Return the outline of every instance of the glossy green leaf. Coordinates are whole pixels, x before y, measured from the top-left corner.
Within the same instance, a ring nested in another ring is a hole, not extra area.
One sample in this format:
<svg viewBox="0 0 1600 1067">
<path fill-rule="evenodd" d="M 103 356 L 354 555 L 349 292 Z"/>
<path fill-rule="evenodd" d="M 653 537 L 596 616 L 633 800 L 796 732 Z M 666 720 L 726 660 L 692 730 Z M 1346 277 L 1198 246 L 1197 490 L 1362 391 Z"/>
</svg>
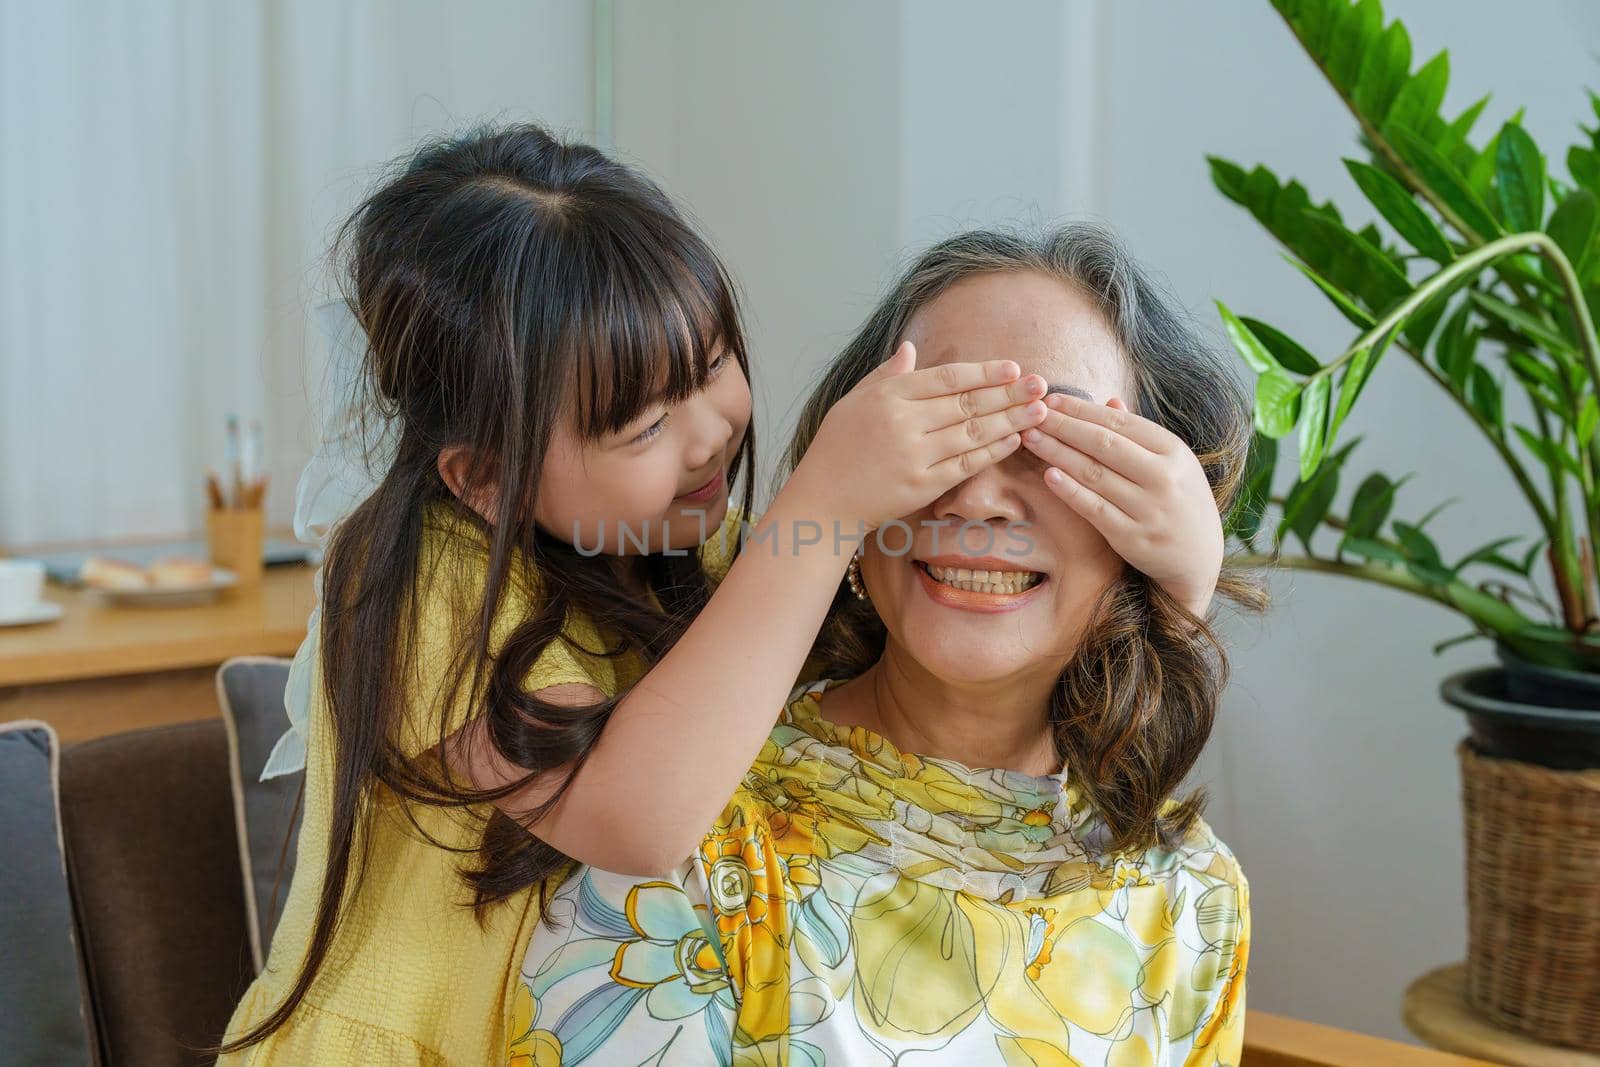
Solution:
<svg viewBox="0 0 1600 1067">
<path fill-rule="evenodd" d="M 1558 443 L 1540 435 L 1520 425 L 1515 425 L 1513 429 L 1515 433 L 1529 451 L 1542 462 L 1552 476 L 1559 476 L 1563 471 L 1581 479 L 1581 472 L 1576 458 Z"/>
<path fill-rule="evenodd" d="M 1432 648 L 1432 652 L 1436 657 L 1453 648 L 1477 640 L 1481 639 L 1485 636 L 1476 630 L 1472 630 L 1438 642 Z"/>
<path fill-rule="evenodd" d="M 1353 87 L 1364 55 L 1373 50 L 1381 32 L 1382 22 L 1382 10 L 1378 0 L 1362 0 L 1354 5 L 1339 4 L 1332 36 L 1323 65 L 1329 79 L 1342 90 L 1348 91 Z"/>
<path fill-rule="evenodd" d="M 1582 276 L 1585 271 L 1593 252 L 1600 215 L 1595 194 L 1585 187 L 1571 192 L 1558 203 L 1547 224 L 1546 231 Z"/>
<path fill-rule="evenodd" d="M 1559 405 L 1567 389 L 1559 373 L 1547 363 L 1523 352 L 1512 351 L 1507 353 L 1507 364 L 1521 381 L 1531 386 L 1542 387 L 1548 391 Z"/>
<path fill-rule="evenodd" d="M 1286 20 L 1295 34 L 1313 55 L 1320 55 L 1326 48 L 1333 24 L 1333 16 L 1337 14 L 1337 8 L 1345 6 L 1342 0 L 1336 5 L 1327 0 L 1271 0 L 1272 5 Z"/>
<path fill-rule="evenodd" d="M 1213 182 L 1219 190 L 1230 199 L 1239 202 L 1246 197 L 1246 174 L 1240 166 L 1226 159 L 1208 155 L 1206 159 L 1210 168 Z"/>
<path fill-rule="evenodd" d="M 1257 535 L 1270 498 L 1271 487 L 1277 460 L 1278 443 L 1274 440 L 1256 432 L 1252 438 L 1240 491 L 1227 525 L 1229 532 L 1247 542 Z"/>
<path fill-rule="evenodd" d="M 1247 365 L 1258 374 L 1265 374 L 1274 371 L 1281 371 L 1282 367 L 1258 337 L 1220 299 L 1216 304 L 1223 322 L 1225 331 Z"/>
<path fill-rule="evenodd" d="M 1454 120 L 1448 126 L 1444 135 L 1436 142 L 1435 147 L 1441 157 L 1450 162 L 1459 169 L 1467 164 L 1457 161 L 1462 154 L 1469 156 L 1475 155 L 1467 140 L 1471 130 L 1490 100 L 1490 96 L 1486 95 L 1467 108 Z"/>
<path fill-rule="evenodd" d="M 1443 265 L 1453 260 L 1453 252 L 1447 240 L 1434 222 L 1417 204 L 1410 194 L 1398 181 L 1376 168 L 1356 160 L 1346 159 L 1345 166 L 1368 199 L 1389 224 L 1421 254 Z"/>
<path fill-rule="evenodd" d="M 1315 283 L 1345 316 L 1352 323 L 1364 329 L 1374 326 L 1376 320 L 1335 286 L 1306 264 L 1291 257 L 1285 258 Z"/>
<path fill-rule="evenodd" d="M 1461 558 L 1451 569 L 1457 572 L 1470 565 L 1477 563 L 1493 563 L 1497 560 L 1509 564 L 1514 571 L 1516 566 L 1500 554 L 1500 550 L 1520 540 L 1520 536 L 1513 535 L 1499 538 L 1474 550 Z"/>
<path fill-rule="evenodd" d="M 1321 369 L 1321 364 L 1317 359 L 1290 337 L 1268 323 L 1243 315 L 1240 320 L 1277 361 L 1288 371 L 1310 377 Z"/>
<path fill-rule="evenodd" d="M 1434 192 L 1479 239 L 1486 240 L 1498 235 L 1502 231 L 1483 202 L 1451 164 L 1441 157 L 1433 147 L 1405 128 L 1386 132 L 1395 148 L 1424 184 Z"/>
<path fill-rule="evenodd" d="M 1594 394 L 1589 394 L 1584 398 L 1577 423 L 1576 430 L 1579 447 L 1588 447 L 1600 422 L 1600 406 Z"/>
<path fill-rule="evenodd" d="M 1504 220 L 1509 228 L 1518 231 L 1538 230 L 1543 222 L 1544 160 L 1532 138 L 1521 126 L 1507 123 L 1500 132 L 1497 149 L 1496 181 Z"/>
<path fill-rule="evenodd" d="M 1306 213 L 1306 224 L 1319 234 L 1333 252 L 1324 269 L 1324 275 L 1345 292 L 1355 294 L 1370 311 L 1381 312 L 1403 299 L 1411 292 L 1410 282 L 1391 260 L 1376 247 L 1338 222 L 1313 213 Z"/>
<path fill-rule="evenodd" d="M 1442 568 L 1443 563 L 1436 545 L 1420 527 L 1396 520 L 1392 524 L 1392 528 L 1401 545 L 1411 560 Z"/>
<path fill-rule="evenodd" d="M 1470 301 L 1463 301 L 1446 321 L 1435 346 L 1435 357 L 1438 367 L 1458 394 L 1464 390 L 1472 367 L 1477 341 L 1477 333 L 1470 329 L 1472 306 Z"/>
<path fill-rule="evenodd" d="M 1497 130 L 1484 147 L 1461 173 L 1476 196 L 1499 217 L 1500 203 L 1495 183 L 1498 168 L 1500 132 Z M 1508 120 L 1510 124 L 1521 124 L 1524 109 L 1520 109 Z"/>
<path fill-rule="evenodd" d="M 1425 127 L 1426 120 L 1436 116 L 1445 94 L 1449 76 L 1449 60 L 1447 51 L 1441 51 L 1416 72 L 1401 88 L 1383 126 L 1386 137 L 1391 128 L 1402 128 L 1417 132 Z"/>
<path fill-rule="evenodd" d="M 1359 441 L 1353 440 L 1327 457 L 1309 480 L 1299 481 L 1292 487 L 1285 501 L 1277 535 L 1280 543 L 1288 532 L 1294 532 L 1309 553 L 1311 538 L 1324 519 L 1337 492 L 1340 469 L 1345 459 Z"/>
<path fill-rule="evenodd" d="M 1524 555 L 1521 564 L 1521 572 L 1524 576 L 1531 574 L 1536 557 L 1546 546 L 1548 542 L 1542 539 L 1533 544 Z"/>
<path fill-rule="evenodd" d="M 1409 75 L 1411 56 L 1411 43 L 1406 27 L 1396 19 L 1385 30 L 1375 46 L 1369 48 L 1362 59 L 1352 97 L 1357 110 L 1376 126 L 1381 128 L 1399 92 Z"/>
<path fill-rule="evenodd" d="M 1381 541 L 1370 538 L 1347 538 L 1340 545 L 1341 550 L 1367 559 L 1402 565 L 1407 562 L 1405 554 L 1400 550 Z"/>
<path fill-rule="evenodd" d="M 1321 461 L 1328 436 L 1332 395 L 1330 377 L 1324 375 L 1311 378 L 1306 384 L 1302 394 L 1299 445 L 1299 475 L 1302 480 L 1308 479 L 1316 470 Z"/>
<path fill-rule="evenodd" d="M 1600 150 L 1574 146 L 1568 150 L 1567 159 L 1568 170 L 1575 182 L 1593 192 L 1600 193 Z"/>
<path fill-rule="evenodd" d="M 1502 392 L 1499 384 L 1481 363 L 1473 363 L 1466 392 L 1469 404 L 1490 428 L 1498 433 L 1503 432 L 1504 421 Z"/>
<path fill-rule="evenodd" d="M 1397 483 L 1381 473 L 1374 472 L 1364 479 L 1352 499 L 1345 532 L 1345 540 L 1373 537 L 1380 531 L 1392 508 L 1396 493 L 1403 481 Z"/>
<path fill-rule="evenodd" d="M 1258 431 L 1271 438 L 1282 438 L 1292 431 L 1298 418 L 1301 384 L 1281 369 L 1275 367 L 1257 377 L 1256 390 L 1255 424 Z"/>
<path fill-rule="evenodd" d="M 1516 333 L 1526 337 L 1531 346 L 1555 349 L 1571 354 L 1574 348 L 1562 335 L 1532 316 L 1488 293 L 1474 290 L 1469 293 L 1469 298 L 1478 308 Z"/>
</svg>

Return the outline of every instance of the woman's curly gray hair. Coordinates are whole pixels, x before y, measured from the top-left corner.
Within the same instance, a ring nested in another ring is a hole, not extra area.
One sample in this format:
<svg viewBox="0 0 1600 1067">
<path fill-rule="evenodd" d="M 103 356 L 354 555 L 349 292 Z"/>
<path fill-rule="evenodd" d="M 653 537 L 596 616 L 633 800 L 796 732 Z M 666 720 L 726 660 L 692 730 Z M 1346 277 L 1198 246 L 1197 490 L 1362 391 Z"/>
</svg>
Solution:
<svg viewBox="0 0 1600 1067">
<path fill-rule="evenodd" d="M 1197 454 L 1221 514 L 1228 514 L 1242 483 L 1251 435 L 1251 413 L 1229 356 L 1206 339 L 1177 301 L 1156 285 L 1109 230 L 1095 224 L 1070 223 L 1035 234 L 992 230 L 965 231 L 935 245 L 915 258 L 827 370 L 804 406 L 787 456 L 786 473 L 797 467 L 828 410 L 899 345 L 911 316 L 961 280 L 976 275 L 1031 271 L 1057 279 L 1088 296 L 1115 336 L 1134 382 L 1133 410 L 1176 434 Z M 1209 736 L 1228 672 L 1226 656 L 1212 628 L 1131 566 L 1100 596 L 1082 641 L 1053 691 L 1050 710 L 1058 750 L 1078 787 L 1108 824 L 1111 852 L 1172 844 L 1187 833 L 1205 802 L 1200 792 L 1172 800 Z M 813 662 L 832 677 L 853 677 L 881 657 L 886 631 L 871 606 L 856 599 L 842 583 L 813 653 Z M 1266 607 L 1265 589 L 1245 574 L 1225 567 L 1216 592 L 1253 611 Z"/>
</svg>

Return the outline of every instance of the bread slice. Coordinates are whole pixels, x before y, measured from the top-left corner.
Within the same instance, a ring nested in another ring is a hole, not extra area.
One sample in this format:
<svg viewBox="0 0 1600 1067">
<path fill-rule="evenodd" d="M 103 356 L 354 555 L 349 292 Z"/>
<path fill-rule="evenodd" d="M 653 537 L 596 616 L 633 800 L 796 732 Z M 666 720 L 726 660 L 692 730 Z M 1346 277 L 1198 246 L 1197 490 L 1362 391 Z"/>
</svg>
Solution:
<svg viewBox="0 0 1600 1067">
<path fill-rule="evenodd" d="M 94 556 L 86 560 L 80 572 L 80 578 L 87 585 L 94 588 L 117 590 L 143 589 L 149 586 L 149 577 L 144 569 L 125 561 L 104 557 Z"/>
<path fill-rule="evenodd" d="M 160 588 L 202 586 L 209 584 L 213 576 L 213 569 L 210 563 L 186 557 L 171 557 L 156 561 L 147 570 L 152 585 Z"/>
</svg>

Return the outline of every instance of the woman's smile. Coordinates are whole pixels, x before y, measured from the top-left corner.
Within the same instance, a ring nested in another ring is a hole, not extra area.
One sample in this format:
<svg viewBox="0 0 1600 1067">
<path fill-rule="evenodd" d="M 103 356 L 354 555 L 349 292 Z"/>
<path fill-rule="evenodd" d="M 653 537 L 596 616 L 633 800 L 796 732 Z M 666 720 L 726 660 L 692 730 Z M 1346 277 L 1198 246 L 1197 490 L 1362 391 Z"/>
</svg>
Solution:
<svg viewBox="0 0 1600 1067">
<path fill-rule="evenodd" d="M 982 613 L 1002 613 L 1016 610 L 1033 600 L 1049 578 L 1045 573 L 1017 567 L 1013 562 L 990 557 L 939 556 L 910 561 L 918 576 L 919 583 L 926 595 L 937 604 L 961 610 Z"/>
</svg>

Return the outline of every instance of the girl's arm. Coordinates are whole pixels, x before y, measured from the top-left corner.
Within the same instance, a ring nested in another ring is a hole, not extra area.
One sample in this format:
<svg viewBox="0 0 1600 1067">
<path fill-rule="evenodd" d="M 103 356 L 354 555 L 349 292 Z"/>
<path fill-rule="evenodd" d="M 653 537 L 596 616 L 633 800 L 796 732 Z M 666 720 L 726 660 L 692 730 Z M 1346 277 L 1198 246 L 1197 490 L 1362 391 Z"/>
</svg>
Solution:
<svg viewBox="0 0 1600 1067">
<path fill-rule="evenodd" d="M 860 532 L 922 507 L 965 478 L 1019 448 L 1019 431 L 1042 419 L 1044 382 L 1033 375 L 1021 380 L 1015 363 L 953 364 L 914 372 L 915 350 L 907 344 L 831 409 L 804 460 L 753 531 L 707 605 L 673 648 L 623 698 L 561 800 L 535 822 L 528 814 L 548 798 L 564 773 L 552 771 L 497 804 L 553 847 L 583 863 L 624 874 L 655 874 L 670 869 L 692 853 L 727 803 L 768 736 L 838 588 Z M 504 784 L 524 775 L 489 743 L 482 717 L 462 731 L 450 758 L 456 770 L 481 789 Z M 546 700 L 580 705 L 603 699 L 591 686 L 563 685 L 539 691 Z M 846 540 L 835 546 L 834 522 Z"/>
</svg>

